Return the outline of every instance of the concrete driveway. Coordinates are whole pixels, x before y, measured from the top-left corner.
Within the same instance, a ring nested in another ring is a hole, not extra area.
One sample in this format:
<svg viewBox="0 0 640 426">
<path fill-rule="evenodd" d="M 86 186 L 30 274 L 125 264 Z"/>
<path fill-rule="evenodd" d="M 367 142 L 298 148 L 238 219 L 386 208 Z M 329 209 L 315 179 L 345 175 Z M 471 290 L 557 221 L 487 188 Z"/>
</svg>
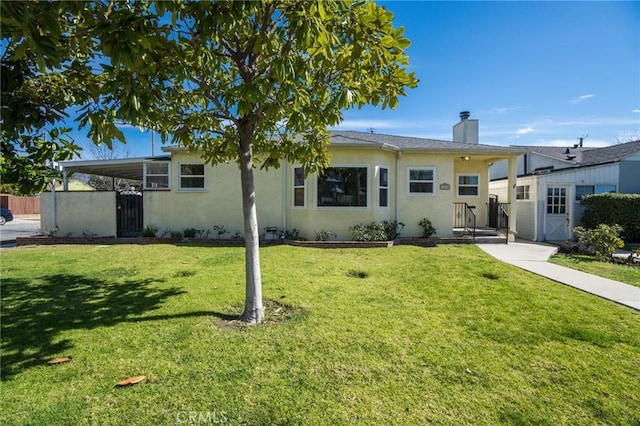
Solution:
<svg viewBox="0 0 640 426">
<path fill-rule="evenodd" d="M 14 220 L 6 223 L 5 225 L 0 226 L 0 241 L 2 248 L 15 246 L 16 237 L 26 237 L 41 233 L 40 232 L 40 218 L 14 218 Z"/>
</svg>

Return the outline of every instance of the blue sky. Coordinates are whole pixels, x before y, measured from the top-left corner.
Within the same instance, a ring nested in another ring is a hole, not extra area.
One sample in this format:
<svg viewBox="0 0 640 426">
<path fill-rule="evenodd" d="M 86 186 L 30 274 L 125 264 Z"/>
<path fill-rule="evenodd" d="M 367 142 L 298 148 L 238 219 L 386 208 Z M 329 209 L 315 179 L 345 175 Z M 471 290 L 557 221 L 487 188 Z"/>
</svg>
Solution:
<svg viewBox="0 0 640 426">
<path fill-rule="evenodd" d="M 459 119 L 459 112 L 467 109 L 480 124 L 480 143 L 498 145 L 572 145 L 585 135 L 585 146 L 603 146 L 640 137 L 640 2 L 429 2 L 385 1 L 379 3 L 395 13 L 395 26 L 405 26 L 405 35 L 413 42 L 408 52 L 412 69 L 420 80 L 418 88 L 409 91 L 394 111 L 369 107 L 344 111 L 344 121 L 337 129 L 363 131 L 451 140 L 451 128 Z M 151 136 L 136 129 L 126 129 L 130 157 L 151 154 Z M 86 139 L 79 135 L 80 145 L 87 145 Z"/>
</svg>

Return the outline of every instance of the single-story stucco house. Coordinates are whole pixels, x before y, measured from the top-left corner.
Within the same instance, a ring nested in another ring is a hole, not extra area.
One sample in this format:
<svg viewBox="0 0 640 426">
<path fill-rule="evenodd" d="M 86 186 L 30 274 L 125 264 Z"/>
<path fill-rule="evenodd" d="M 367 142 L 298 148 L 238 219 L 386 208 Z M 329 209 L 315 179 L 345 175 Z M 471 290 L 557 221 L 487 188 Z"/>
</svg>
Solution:
<svg viewBox="0 0 640 426">
<path fill-rule="evenodd" d="M 349 228 L 360 223 L 395 221 L 405 223 L 402 237 L 420 237 L 422 232 L 419 222 L 425 217 L 431 221 L 439 237 L 452 236 L 456 227 L 464 227 L 472 215 L 478 228 L 490 222 L 487 207 L 489 196 L 489 165 L 505 159 L 511 172 L 506 180 L 514 184 L 505 197 L 506 210 L 511 206 L 514 219 L 509 222 L 511 237 L 516 234 L 515 203 L 516 159 L 526 151 L 521 148 L 478 144 L 478 120 L 469 119 L 469 112 L 462 112 L 461 121 L 453 127 L 454 141 L 449 141 L 348 131 L 331 131 L 330 138 L 331 167 L 321 176 L 313 174 L 306 178 L 300 165 L 282 162 L 279 169 L 256 170 L 255 178 L 258 219 L 261 230 L 298 230 L 301 237 L 315 240 L 315 234 L 324 230 L 333 232 L 338 240 L 350 240 L 352 236 Z M 143 186 L 139 192 L 140 206 L 134 210 L 120 201 L 121 194 L 114 192 L 86 192 L 56 191 L 42 194 L 42 227 L 58 230 L 56 235 L 138 236 L 143 226 L 153 225 L 161 230 L 210 229 L 217 225 L 232 234 L 243 230 L 240 173 L 236 164 L 205 165 L 199 154 L 189 152 L 182 147 L 163 147 L 164 156 L 107 160 L 73 161 L 61 163 L 65 174 L 84 173 L 142 180 Z M 270 238 L 269 232 L 263 232 L 262 238 Z M 123 215 L 123 210 L 134 211 Z"/>
<path fill-rule="evenodd" d="M 517 159 L 516 207 L 516 217 L 519 237 L 535 241 L 565 241 L 573 238 L 572 229 L 580 223 L 584 209 L 580 202 L 583 195 L 611 192 L 640 194 L 640 140 L 598 148 L 585 147 L 582 140 L 573 147 L 547 147 L 525 146 L 528 152 Z M 508 178 L 507 163 L 500 161 L 491 166 L 489 192 L 500 199 L 507 199 L 513 181 Z"/>
</svg>

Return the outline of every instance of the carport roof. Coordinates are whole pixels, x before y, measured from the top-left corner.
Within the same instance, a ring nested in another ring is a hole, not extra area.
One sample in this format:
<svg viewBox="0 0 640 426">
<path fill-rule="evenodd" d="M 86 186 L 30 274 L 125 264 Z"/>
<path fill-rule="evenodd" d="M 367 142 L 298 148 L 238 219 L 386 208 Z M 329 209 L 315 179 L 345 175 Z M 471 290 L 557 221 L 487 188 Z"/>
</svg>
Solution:
<svg viewBox="0 0 640 426">
<path fill-rule="evenodd" d="M 138 180 L 143 180 L 143 164 L 148 162 L 161 161 L 171 161 L 171 155 L 162 155 L 164 156 L 145 157 L 118 159 L 96 160 L 65 161 L 60 163 L 64 170 L 74 173 L 80 173 L 119 178 Z"/>
</svg>

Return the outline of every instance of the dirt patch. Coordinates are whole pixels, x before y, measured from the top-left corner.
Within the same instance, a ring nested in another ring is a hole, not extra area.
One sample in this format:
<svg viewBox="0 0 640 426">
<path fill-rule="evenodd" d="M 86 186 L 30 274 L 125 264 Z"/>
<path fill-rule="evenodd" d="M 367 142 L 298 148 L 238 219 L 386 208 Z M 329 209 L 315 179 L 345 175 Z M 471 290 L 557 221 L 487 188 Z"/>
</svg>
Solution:
<svg viewBox="0 0 640 426">
<path fill-rule="evenodd" d="M 276 325 L 301 317 L 305 312 L 303 308 L 296 307 L 272 300 L 267 300 L 264 302 L 265 314 L 262 323 L 257 325 L 249 324 L 238 319 L 239 317 L 232 319 L 217 319 L 216 324 L 217 328 L 221 330 L 234 330 L 247 331 L 257 326 L 269 326 Z"/>
</svg>

